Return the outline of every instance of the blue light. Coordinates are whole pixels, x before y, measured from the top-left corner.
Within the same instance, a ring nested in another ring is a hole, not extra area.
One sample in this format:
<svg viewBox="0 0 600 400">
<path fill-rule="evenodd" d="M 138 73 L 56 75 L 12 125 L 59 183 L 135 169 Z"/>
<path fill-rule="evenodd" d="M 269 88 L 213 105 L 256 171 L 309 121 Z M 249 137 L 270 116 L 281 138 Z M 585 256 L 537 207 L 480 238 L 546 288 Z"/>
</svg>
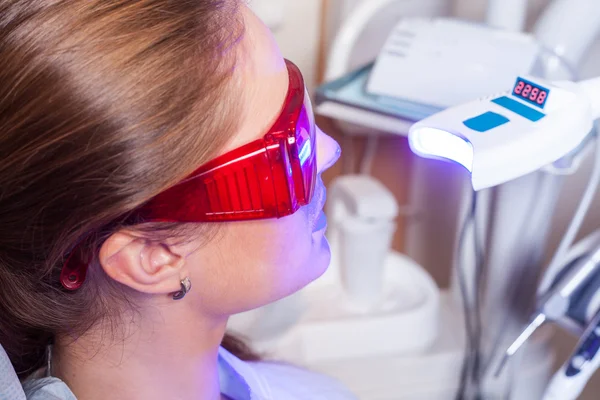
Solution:
<svg viewBox="0 0 600 400">
<path fill-rule="evenodd" d="M 310 139 L 307 139 L 304 143 L 299 155 L 301 166 L 302 164 L 303 166 L 310 156 L 312 152 L 312 145 Z"/>
<path fill-rule="evenodd" d="M 434 128 L 420 128 L 415 131 L 410 133 L 409 138 L 410 148 L 418 155 L 429 158 L 441 158 L 457 162 L 462 165 L 470 172 L 472 171 L 473 157 L 473 149 L 471 143 L 449 132 Z"/>
</svg>

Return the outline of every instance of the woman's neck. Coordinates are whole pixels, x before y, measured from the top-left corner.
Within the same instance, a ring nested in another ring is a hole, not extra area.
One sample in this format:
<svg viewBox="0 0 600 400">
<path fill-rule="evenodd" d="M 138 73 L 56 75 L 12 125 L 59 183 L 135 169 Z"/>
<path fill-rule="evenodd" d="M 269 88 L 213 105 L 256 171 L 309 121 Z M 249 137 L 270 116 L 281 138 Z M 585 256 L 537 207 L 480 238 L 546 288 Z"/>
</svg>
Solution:
<svg viewBox="0 0 600 400">
<path fill-rule="evenodd" d="M 219 346 L 225 332 L 227 320 L 202 320 L 174 312 L 166 315 L 156 312 L 150 316 L 140 313 L 134 320 L 123 318 L 129 324 L 112 329 L 111 325 L 97 327 L 82 337 L 69 341 L 65 338 L 59 339 L 53 355 L 52 374 L 61 379 L 69 386 L 79 400 L 120 399 L 175 399 L 216 400 L 221 399 L 217 363 Z"/>
</svg>

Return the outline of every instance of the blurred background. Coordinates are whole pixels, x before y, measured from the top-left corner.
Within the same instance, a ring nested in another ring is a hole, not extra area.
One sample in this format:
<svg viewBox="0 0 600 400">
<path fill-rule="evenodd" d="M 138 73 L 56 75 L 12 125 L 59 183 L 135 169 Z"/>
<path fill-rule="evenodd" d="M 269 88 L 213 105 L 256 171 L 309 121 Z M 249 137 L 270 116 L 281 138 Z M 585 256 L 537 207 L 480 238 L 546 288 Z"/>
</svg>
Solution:
<svg viewBox="0 0 600 400">
<path fill-rule="evenodd" d="M 446 288 L 450 285 L 452 263 L 461 197 L 461 185 L 466 173 L 463 168 L 449 163 L 429 160 L 424 163 L 413 155 L 404 136 L 387 135 L 381 137 L 371 173 L 392 192 L 401 208 L 396 232 L 393 239 L 393 249 L 408 256 L 422 266 L 433 278 L 439 287 Z M 344 20 L 361 1 L 357 0 L 250 0 L 250 5 L 272 30 L 285 56 L 299 65 L 312 92 L 323 82 L 333 39 Z M 395 23 L 403 17 L 426 15 L 452 16 L 481 23 L 485 20 L 488 2 L 484 0 L 399 0 L 371 22 L 357 44 L 352 58 L 353 68 L 374 60 Z M 588 158 L 578 172 L 568 177 L 560 196 L 556 214 L 547 217 L 553 219 L 546 259 L 548 259 L 562 237 L 580 199 L 590 173 L 591 162 Z M 327 118 L 317 117 L 321 128 L 342 143 L 343 159 L 324 176 L 327 185 L 340 175 L 345 165 L 357 165 L 365 148 L 366 140 L 364 136 L 343 137 L 338 124 Z M 557 368 L 572 351 L 577 339 L 561 331 L 557 331 L 552 343 L 557 352 Z M 600 75 L 600 39 L 586 55 L 581 70 L 582 78 Z M 596 198 L 580 232 L 581 237 L 600 227 L 600 199 Z M 529 0 L 526 25 L 528 30 L 549 2 L 545 0 Z M 428 185 L 410 182 L 413 168 L 426 168 Z M 587 388 L 583 399 L 597 399 L 600 392 L 600 375 Z M 346 151 L 349 145 L 353 150 Z"/>
</svg>

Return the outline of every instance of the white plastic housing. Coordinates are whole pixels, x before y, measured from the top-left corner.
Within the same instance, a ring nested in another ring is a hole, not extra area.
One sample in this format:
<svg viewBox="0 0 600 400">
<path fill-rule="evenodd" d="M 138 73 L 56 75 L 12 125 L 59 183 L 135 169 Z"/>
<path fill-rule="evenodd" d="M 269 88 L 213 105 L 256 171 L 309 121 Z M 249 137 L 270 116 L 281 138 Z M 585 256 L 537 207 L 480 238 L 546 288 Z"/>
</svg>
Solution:
<svg viewBox="0 0 600 400">
<path fill-rule="evenodd" d="M 384 294 L 384 265 L 392 244 L 392 240 L 397 227 L 394 220 L 377 220 L 371 221 L 349 216 L 338 223 L 339 235 L 339 245 L 338 249 L 342 266 L 341 275 L 341 282 L 346 294 L 354 307 L 365 312 L 369 311 L 379 306 Z"/>
<path fill-rule="evenodd" d="M 507 92 L 447 109 L 413 125 L 409 132 L 409 143 L 412 151 L 423 157 L 451 160 L 461 164 L 471 172 L 473 189 L 480 190 L 498 185 L 528 174 L 561 158 L 577 148 L 592 129 L 594 117 L 588 95 L 579 85 L 567 82 L 551 83 L 532 77 L 525 77 L 528 81 L 550 90 L 545 107 L 540 109 Z M 505 117 L 509 121 L 486 131 L 473 130 L 464 123 L 487 113 L 491 113 Z M 508 97 L 510 102 L 515 102 L 544 115 L 541 119 L 535 121 L 493 102 L 502 97 Z"/>
<path fill-rule="evenodd" d="M 350 302 L 357 311 L 369 311 L 378 305 L 383 298 L 384 276 L 384 263 L 391 246 L 396 226 L 395 220 L 398 214 L 398 204 L 393 194 L 380 182 L 372 177 L 364 175 L 345 175 L 334 180 L 330 187 L 327 212 L 330 222 L 328 237 L 340 260 L 339 278 Z M 335 270 L 330 268 L 330 274 Z"/>
<path fill-rule="evenodd" d="M 398 204 L 393 194 L 378 180 L 370 176 L 364 175 L 345 175 L 336 179 L 331 185 L 328 196 L 329 197 L 328 212 L 333 224 L 345 218 L 349 215 L 361 219 L 370 221 L 375 220 L 389 221 L 395 219 L 398 215 Z"/>
<path fill-rule="evenodd" d="M 441 108 L 451 107 L 471 101 L 488 94 L 506 90 L 514 81 L 516 75 L 530 73 L 539 54 L 539 44 L 530 34 L 493 29 L 487 26 L 449 18 L 424 19 L 414 18 L 404 18 L 396 25 L 379 54 L 371 72 L 366 88 L 367 92 L 373 95 L 390 97 Z"/>
</svg>

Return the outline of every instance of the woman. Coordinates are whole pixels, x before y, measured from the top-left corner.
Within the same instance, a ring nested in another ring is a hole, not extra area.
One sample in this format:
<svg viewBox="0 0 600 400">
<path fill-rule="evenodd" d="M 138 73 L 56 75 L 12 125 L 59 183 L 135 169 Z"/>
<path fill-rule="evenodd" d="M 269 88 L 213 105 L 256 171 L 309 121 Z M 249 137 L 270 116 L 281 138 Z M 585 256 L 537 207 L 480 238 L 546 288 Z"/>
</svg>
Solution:
<svg viewBox="0 0 600 400">
<path fill-rule="evenodd" d="M 278 364 L 243 362 L 221 346 L 229 316 L 288 296 L 323 274 L 330 260 L 322 209 L 326 194 L 319 175 L 338 159 L 339 146 L 315 127 L 309 101 L 298 68 L 283 59 L 268 30 L 247 7 L 232 0 L 11 0 L 0 3 L 0 340 L 30 399 L 345 399 L 353 397 L 333 380 Z M 24 396 L 13 387 L 12 392 L 0 393 L 0 398 Z"/>
</svg>

